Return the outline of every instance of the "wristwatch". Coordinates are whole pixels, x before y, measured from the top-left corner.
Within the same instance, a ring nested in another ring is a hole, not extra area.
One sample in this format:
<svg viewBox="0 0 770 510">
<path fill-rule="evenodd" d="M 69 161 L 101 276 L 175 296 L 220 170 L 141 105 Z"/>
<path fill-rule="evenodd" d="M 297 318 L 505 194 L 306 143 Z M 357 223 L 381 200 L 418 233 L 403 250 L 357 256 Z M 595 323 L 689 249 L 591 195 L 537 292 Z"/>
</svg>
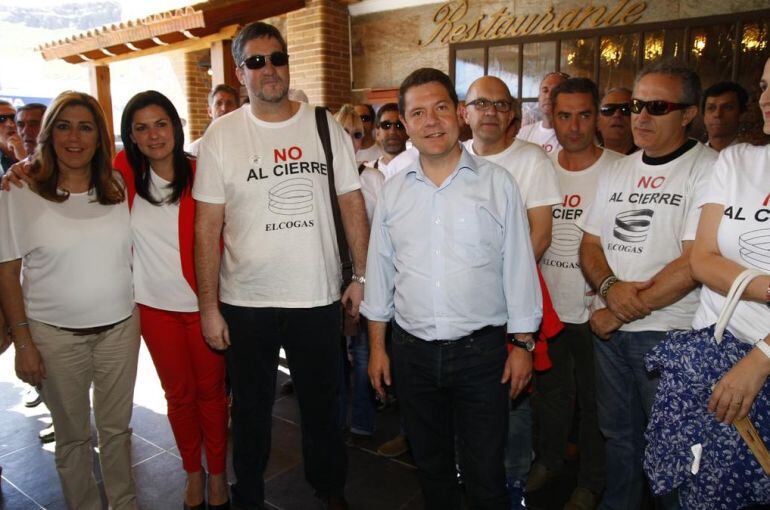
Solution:
<svg viewBox="0 0 770 510">
<path fill-rule="evenodd" d="M 361 285 L 365 285 L 366 281 L 365 277 L 363 276 L 359 276 L 354 274 L 351 276 L 351 280 L 360 283 Z"/>
<path fill-rule="evenodd" d="M 534 351 L 535 347 L 535 342 L 533 339 L 529 339 L 526 341 L 521 341 L 514 338 L 510 340 L 514 346 L 524 349 L 529 352 Z"/>
</svg>

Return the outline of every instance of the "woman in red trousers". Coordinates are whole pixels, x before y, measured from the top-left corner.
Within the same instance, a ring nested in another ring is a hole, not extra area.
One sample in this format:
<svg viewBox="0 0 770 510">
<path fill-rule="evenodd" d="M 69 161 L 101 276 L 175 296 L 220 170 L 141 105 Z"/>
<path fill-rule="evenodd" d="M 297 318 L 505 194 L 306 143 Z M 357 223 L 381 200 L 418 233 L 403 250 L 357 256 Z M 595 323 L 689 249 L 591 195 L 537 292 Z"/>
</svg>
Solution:
<svg viewBox="0 0 770 510">
<path fill-rule="evenodd" d="M 116 156 L 114 164 L 125 180 L 131 215 L 134 252 L 133 272 L 135 299 L 140 310 L 141 332 L 154 362 L 167 399 L 169 420 L 188 476 L 184 498 L 184 509 L 204 510 L 206 488 L 208 492 L 208 510 L 224 510 L 230 507 L 225 468 L 227 432 L 227 406 L 224 381 L 225 371 L 224 358 L 207 346 L 201 334 L 193 256 L 195 203 L 191 194 L 196 162 L 183 152 L 183 129 L 178 113 L 168 98 L 155 90 L 136 94 L 125 107 L 121 123 L 121 135 L 126 148 Z M 201 462 L 202 446 L 205 450 L 209 474 L 208 483 Z"/>
</svg>

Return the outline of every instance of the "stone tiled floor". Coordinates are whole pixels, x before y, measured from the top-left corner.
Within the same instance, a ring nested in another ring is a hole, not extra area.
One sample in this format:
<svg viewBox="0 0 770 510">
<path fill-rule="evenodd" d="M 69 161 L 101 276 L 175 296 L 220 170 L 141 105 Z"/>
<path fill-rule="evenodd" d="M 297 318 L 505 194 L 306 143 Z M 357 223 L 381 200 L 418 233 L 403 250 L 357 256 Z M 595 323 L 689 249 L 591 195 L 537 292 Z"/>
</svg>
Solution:
<svg viewBox="0 0 770 510">
<path fill-rule="evenodd" d="M 0 464 L 3 468 L 0 498 L 0 509 L 17 510 L 66 510 L 54 465 L 52 445 L 42 446 L 36 434 L 51 422 L 44 405 L 28 410 L 21 403 L 25 386 L 13 376 L 13 353 L 0 357 Z M 181 462 L 165 413 L 165 401 L 148 353 L 143 347 L 141 351 L 132 425 L 134 434 L 132 444 L 134 468 L 140 508 L 156 510 L 176 510 L 180 508 L 184 483 Z M 408 455 L 389 460 L 376 455 L 376 446 L 396 434 L 399 426 L 397 413 L 386 411 L 380 415 L 378 430 L 373 438 L 357 442 L 349 448 L 349 475 L 346 491 L 353 510 L 416 510 L 423 507 L 415 471 Z M 311 489 L 304 481 L 301 457 L 297 406 L 293 396 L 278 397 L 274 409 L 273 446 L 270 463 L 266 475 L 267 508 L 291 510 L 304 510 L 318 508 Z M 560 509 L 574 486 L 574 466 L 553 484 L 533 497 L 531 507 L 537 509 Z M 228 465 L 229 477 L 233 480 L 232 466 Z M 279 383 L 287 376 L 279 372 Z"/>
</svg>

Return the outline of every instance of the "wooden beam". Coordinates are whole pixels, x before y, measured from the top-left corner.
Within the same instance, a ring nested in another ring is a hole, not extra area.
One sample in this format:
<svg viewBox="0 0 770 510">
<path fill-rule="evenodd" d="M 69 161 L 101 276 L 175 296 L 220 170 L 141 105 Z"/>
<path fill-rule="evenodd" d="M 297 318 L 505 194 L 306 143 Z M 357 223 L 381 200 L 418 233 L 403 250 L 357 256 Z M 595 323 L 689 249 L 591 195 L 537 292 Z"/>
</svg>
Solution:
<svg viewBox="0 0 770 510">
<path fill-rule="evenodd" d="M 236 65 L 231 54 L 232 41 L 228 39 L 214 42 L 211 47 L 211 57 L 212 85 L 227 84 L 239 91 L 240 85 L 235 71 Z"/>
<path fill-rule="evenodd" d="M 98 63 L 105 65 L 134 58 L 152 55 L 170 51 L 183 50 L 188 52 L 211 48 L 212 44 L 216 42 L 232 38 L 236 35 L 239 28 L 236 24 L 224 28 L 217 33 L 197 39 L 185 39 L 180 42 L 163 46 L 155 46 L 136 52 L 125 53 L 114 57 L 109 57 L 101 58 L 90 63 L 92 64 Z"/>
<path fill-rule="evenodd" d="M 89 69 L 89 74 L 91 91 L 91 95 L 95 97 L 100 104 L 104 113 L 110 139 L 109 143 L 114 147 L 114 134 L 110 80 L 110 70 L 108 65 L 91 65 Z"/>
</svg>

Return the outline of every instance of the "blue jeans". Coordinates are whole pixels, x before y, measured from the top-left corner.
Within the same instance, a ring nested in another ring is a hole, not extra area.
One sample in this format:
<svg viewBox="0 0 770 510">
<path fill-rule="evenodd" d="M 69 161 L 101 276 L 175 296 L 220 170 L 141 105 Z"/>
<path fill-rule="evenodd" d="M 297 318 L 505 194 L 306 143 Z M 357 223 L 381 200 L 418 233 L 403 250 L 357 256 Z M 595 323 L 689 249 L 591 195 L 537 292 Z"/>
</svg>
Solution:
<svg viewBox="0 0 770 510">
<path fill-rule="evenodd" d="M 505 466 L 506 476 L 509 482 L 520 488 L 525 488 L 532 461 L 533 440 L 532 436 L 533 428 L 533 418 L 528 387 L 514 400 L 510 400 L 509 421 L 505 458 Z"/>
<path fill-rule="evenodd" d="M 475 510 L 509 510 L 509 500 L 505 484 L 504 455 L 508 421 L 508 386 L 500 383 L 507 355 L 504 327 L 489 328 L 454 341 L 425 341 L 413 336 L 394 324 L 392 347 L 393 372 L 402 414 L 425 500 L 425 510 L 459 510 L 461 498 L 455 465 L 455 438 L 457 438 L 457 452 L 466 487 L 469 506 Z"/>
<path fill-rule="evenodd" d="M 645 479 L 642 468 L 642 460 L 645 446 L 644 433 L 651 411 L 658 384 L 658 376 L 645 371 L 643 356 L 665 338 L 666 332 L 658 331 L 628 332 L 616 331 L 608 341 L 594 338 L 597 404 L 600 429 L 606 440 L 606 483 L 605 490 L 599 509 L 604 510 L 625 510 L 639 507 L 644 489 Z M 655 508 L 678 509 L 676 493 L 657 499 Z"/>
</svg>

